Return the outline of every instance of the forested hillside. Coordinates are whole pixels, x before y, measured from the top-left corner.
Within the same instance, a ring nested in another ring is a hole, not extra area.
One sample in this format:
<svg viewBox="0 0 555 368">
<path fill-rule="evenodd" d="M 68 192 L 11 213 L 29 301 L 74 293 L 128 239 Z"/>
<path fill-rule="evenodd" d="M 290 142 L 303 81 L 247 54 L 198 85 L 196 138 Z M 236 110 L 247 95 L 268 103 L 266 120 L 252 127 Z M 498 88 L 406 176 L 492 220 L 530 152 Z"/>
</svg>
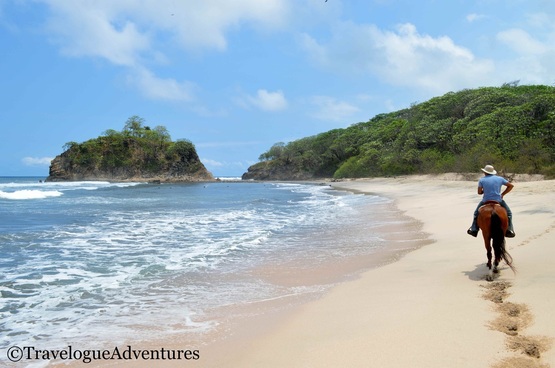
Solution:
<svg viewBox="0 0 555 368">
<path fill-rule="evenodd" d="M 349 178 L 422 173 L 473 172 L 488 162 L 504 172 L 544 174 L 551 177 L 555 176 L 555 87 L 539 85 L 531 86 L 518 86 L 517 81 L 498 87 L 488 87 L 449 93 L 395 112 L 377 115 L 367 122 L 358 123 L 344 129 L 337 129 L 287 143 L 277 143 L 259 157 L 261 162 L 250 167 L 244 178 L 267 179 L 304 179 L 320 177 Z"/>
<path fill-rule="evenodd" d="M 132 116 L 127 121 L 122 131 L 108 130 L 100 137 L 88 140 L 82 143 L 70 142 L 65 145 L 65 152 L 55 158 L 51 163 L 48 181 L 81 180 L 143 180 L 182 181 L 213 180 L 212 176 L 206 169 L 200 160 L 193 144 L 187 140 L 172 141 L 169 133 L 164 126 L 157 126 L 153 128 L 144 125 L 144 120 L 137 116 Z"/>
</svg>

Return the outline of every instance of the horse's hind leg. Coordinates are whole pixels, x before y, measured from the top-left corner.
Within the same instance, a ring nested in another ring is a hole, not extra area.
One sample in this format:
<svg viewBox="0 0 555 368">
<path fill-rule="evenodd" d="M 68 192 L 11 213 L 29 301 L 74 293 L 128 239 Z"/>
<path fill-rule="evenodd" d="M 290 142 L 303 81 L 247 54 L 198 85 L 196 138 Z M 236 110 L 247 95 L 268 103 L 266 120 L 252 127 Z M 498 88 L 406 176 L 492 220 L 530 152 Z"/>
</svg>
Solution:
<svg viewBox="0 0 555 368">
<path fill-rule="evenodd" d="M 489 241 L 489 239 L 490 238 L 486 239 L 484 234 L 485 249 L 486 247 L 487 255 L 487 261 L 488 259 L 487 265 L 488 269 L 491 269 L 492 267 L 492 248 Z M 489 235 L 487 236 L 489 237 Z"/>
<path fill-rule="evenodd" d="M 494 270 L 492 270 L 492 248 L 489 242 L 489 239 L 485 240 L 485 245 L 487 253 L 487 260 L 488 258 L 487 266 L 489 270 L 489 274 L 486 276 L 486 280 L 489 281 L 493 281 L 494 278 L 493 275 Z"/>
<path fill-rule="evenodd" d="M 479 226 L 482 231 L 482 235 L 484 240 L 484 244 L 487 252 L 487 266 L 489 270 L 489 275 L 485 278 L 489 281 L 493 281 L 492 264 L 492 257 L 491 234 L 491 211 L 488 211 L 489 207 L 482 207 L 479 212 L 478 221 Z"/>
</svg>

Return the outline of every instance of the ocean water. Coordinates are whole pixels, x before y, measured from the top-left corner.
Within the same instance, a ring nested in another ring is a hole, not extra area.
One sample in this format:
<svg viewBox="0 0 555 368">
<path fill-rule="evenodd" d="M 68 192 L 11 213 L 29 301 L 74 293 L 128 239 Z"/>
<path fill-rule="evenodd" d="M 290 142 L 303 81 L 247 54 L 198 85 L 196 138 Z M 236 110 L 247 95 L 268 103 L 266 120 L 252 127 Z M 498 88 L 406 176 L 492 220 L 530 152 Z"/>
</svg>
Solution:
<svg viewBox="0 0 555 368">
<path fill-rule="evenodd" d="M 306 293 L 321 293 L 329 284 L 317 284 L 288 286 L 255 276 L 257 270 L 289 263 L 313 265 L 370 254 L 389 244 L 376 229 L 385 222 L 403 221 L 394 216 L 382 216 L 390 200 L 377 196 L 355 194 L 333 190 L 327 185 L 280 183 L 241 183 L 224 181 L 217 183 L 166 184 L 90 182 L 44 183 L 37 178 L 14 178 L 2 177 L 0 184 L 0 350 L 13 345 L 31 344 L 54 348 L 70 344 L 120 343 L 134 338 L 147 339 L 163 338 L 172 334 L 203 333 L 217 327 L 220 322 L 210 313 L 218 308 Z"/>
</svg>

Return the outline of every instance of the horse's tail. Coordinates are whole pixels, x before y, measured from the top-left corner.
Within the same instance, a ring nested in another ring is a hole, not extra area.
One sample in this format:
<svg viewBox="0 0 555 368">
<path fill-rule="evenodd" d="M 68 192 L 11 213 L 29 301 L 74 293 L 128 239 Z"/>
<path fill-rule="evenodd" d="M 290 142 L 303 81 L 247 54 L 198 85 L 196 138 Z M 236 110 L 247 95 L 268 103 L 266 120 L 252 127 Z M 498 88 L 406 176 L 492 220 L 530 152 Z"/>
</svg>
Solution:
<svg viewBox="0 0 555 368">
<path fill-rule="evenodd" d="M 493 241 L 493 245 L 494 251 L 496 258 L 502 258 L 514 273 L 516 270 L 512 264 L 513 260 L 511 255 L 506 251 L 505 244 L 505 233 L 501 223 L 501 219 L 494 209 L 491 215 L 491 236 Z"/>
</svg>

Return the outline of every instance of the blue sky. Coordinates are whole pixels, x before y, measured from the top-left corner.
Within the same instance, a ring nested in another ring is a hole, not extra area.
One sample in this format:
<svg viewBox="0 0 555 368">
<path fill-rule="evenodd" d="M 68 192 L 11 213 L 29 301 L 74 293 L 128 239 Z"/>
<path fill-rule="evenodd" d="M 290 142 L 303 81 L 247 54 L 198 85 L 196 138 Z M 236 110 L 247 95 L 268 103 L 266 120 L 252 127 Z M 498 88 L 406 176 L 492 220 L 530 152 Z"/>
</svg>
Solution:
<svg viewBox="0 0 555 368">
<path fill-rule="evenodd" d="M 48 175 L 49 162 L 68 141 L 81 142 L 98 136 L 108 129 L 121 130 L 129 116 L 138 115 L 150 126 L 165 125 L 174 140 L 184 138 L 193 141 L 204 164 L 216 176 L 239 176 L 276 142 L 286 142 L 368 120 L 376 115 L 401 109 L 444 93 L 520 80 L 520 84 L 555 84 L 555 0 L 301 0 L 0 0 L 0 176 Z"/>
</svg>

